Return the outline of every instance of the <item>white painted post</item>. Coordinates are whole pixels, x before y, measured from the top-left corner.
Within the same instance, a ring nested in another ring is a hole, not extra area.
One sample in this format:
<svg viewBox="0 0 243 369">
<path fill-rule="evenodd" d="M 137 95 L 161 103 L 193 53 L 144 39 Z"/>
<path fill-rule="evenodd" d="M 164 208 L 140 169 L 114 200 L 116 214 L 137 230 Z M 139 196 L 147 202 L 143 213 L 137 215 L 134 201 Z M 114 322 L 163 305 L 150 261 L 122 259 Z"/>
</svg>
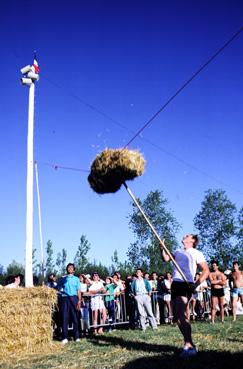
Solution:
<svg viewBox="0 0 243 369">
<path fill-rule="evenodd" d="M 29 89 L 29 100 L 28 123 L 27 151 L 27 175 L 26 198 L 26 238 L 25 261 L 25 287 L 32 287 L 33 285 L 32 255 L 33 249 L 33 167 L 34 163 L 33 154 L 34 125 L 34 102 L 35 82 L 31 82 Z"/>
</svg>

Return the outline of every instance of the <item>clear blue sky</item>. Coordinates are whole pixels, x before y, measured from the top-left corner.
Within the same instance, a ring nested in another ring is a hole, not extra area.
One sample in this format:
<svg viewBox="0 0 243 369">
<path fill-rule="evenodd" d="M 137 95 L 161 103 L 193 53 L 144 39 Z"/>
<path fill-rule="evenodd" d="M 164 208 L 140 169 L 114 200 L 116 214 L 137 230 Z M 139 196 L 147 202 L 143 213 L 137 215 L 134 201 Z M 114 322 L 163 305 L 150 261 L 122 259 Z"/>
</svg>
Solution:
<svg viewBox="0 0 243 369">
<path fill-rule="evenodd" d="M 95 156 L 106 147 L 123 147 L 133 135 L 163 104 L 197 69 L 243 25 L 243 3 L 239 0 L 156 1 L 150 0 L 84 1 L 60 0 L 45 2 L 2 0 L 0 4 L 0 68 L 1 72 L 0 105 L 1 135 L 0 141 L 1 165 L 0 197 L 1 224 L 0 237 L 1 253 L 0 264 L 7 265 L 14 259 L 24 264 L 25 248 L 25 230 L 28 88 L 20 85 L 20 68 L 33 62 L 33 50 L 37 51 L 41 79 L 36 86 L 35 111 L 35 158 L 39 164 L 39 180 L 42 211 L 44 244 L 51 238 L 55 253 L 66 247 L 69 261 L 73 260 L 81 235 L 85 233 L 92 246 L 89 257 L 108 264 L 115 248 L 122 260 L 133 237 L 128 227 L 127 215 L 132 211 L 130 198 L 124 189 L 113 195 L 98 196 L 89 187 L 86 173 L 51 168 L 43 163 L 50 163 L 70 167 L 88 169 Z M 193 231 L 193 218 L 198 211 L 206 190 L 210 188 L 223 188 L 239 209 L 243 205 L 242 172 L 243 100 L 243 32 L 182 92 L 129 147 L 142 150 L 147 162 L 146 173 L 129 185 L 137 197 L 145 198 L 150 190 L 162 190 L 169 201 L 169 207 L 183 227 L 180 234 Z M 38 219 L 35 195 L 34 236 L 34 247 L 39 250 Z"/>
</svg>

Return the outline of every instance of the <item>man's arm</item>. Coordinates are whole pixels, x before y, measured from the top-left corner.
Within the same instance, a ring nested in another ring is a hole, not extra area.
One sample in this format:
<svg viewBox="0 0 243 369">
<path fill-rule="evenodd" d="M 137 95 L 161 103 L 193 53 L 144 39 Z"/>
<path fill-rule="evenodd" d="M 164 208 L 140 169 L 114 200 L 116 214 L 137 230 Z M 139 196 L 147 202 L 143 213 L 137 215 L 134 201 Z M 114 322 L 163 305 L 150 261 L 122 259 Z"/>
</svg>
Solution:
<svg viewBox="0 0 243 369">
<path fill-rule="evenodd" d="M 169 256 L 164 250 L 163 246 L 161 245 L 160 244 L 160 249 L 162 260 L 166 262 L 170 261 L 170 257 Z"/>
<path fill-rule="evenodd" d="M 199 285 L 209 277 L 210 277 L 210 273 L 209 268 L 206 262 L 202 262 L 197 265 L 201 268 L 201 273 L 198 279 L 195 284 L 197 286 Z M 211 278 L 210 279 L 211 281 Z"/>
</svg>

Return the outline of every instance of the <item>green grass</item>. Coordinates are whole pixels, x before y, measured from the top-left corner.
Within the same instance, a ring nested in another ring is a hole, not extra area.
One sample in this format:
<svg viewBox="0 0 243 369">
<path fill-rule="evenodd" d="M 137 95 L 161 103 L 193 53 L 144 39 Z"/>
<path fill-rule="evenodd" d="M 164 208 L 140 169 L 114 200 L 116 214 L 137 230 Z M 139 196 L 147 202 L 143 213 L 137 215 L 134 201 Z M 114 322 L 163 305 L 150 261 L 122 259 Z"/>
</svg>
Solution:
<svg viewBox="0 0 243 369">
<path fill-rule="evenodd" d="M 224 325 L 219 322 L 214 325 L 204 322 L 193 323 L 193 337 L 199 351 L 197 356 L 189 359 L 183 359 L 179 358 L 178 354 L 182 344 L 182 338 L 176 326 L 160 326 L 156 332 L 149 329 L 145 332 L 134 330 L 118 330 L 111 333 L 106 333 L 102 336 L 82 339 L 80 343 L 71 342 L 59 350 L 51 355 L 30 357 L 10 364 L 4 363 L 0 364 L 0 369 L 104 369 L 182 369 L 186 368 L 193 369 L 200 369 L 204 368 L 211 369 L 238 369 L 243 368 L 243 317 L 239 317 L 236 323 L 232 323 L 231 320 L 227 320 Z"/>
</svg>

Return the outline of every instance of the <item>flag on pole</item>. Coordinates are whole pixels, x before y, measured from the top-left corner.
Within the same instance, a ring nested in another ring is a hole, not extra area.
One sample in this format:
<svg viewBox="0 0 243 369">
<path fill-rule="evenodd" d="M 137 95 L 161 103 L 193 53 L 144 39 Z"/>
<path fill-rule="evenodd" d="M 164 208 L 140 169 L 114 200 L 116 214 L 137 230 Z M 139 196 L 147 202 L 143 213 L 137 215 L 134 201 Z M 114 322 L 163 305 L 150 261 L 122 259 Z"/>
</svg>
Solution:
<svg viewBox="0 0 243 369">
<path fill-rule="evenodd" d="M 32 67 L 32 68 L 34 72 L 34 73 L 38 74 L 40 70 L 37 60 L 36 53 L 34 56 L 34 61 Z"/>
</svg>

